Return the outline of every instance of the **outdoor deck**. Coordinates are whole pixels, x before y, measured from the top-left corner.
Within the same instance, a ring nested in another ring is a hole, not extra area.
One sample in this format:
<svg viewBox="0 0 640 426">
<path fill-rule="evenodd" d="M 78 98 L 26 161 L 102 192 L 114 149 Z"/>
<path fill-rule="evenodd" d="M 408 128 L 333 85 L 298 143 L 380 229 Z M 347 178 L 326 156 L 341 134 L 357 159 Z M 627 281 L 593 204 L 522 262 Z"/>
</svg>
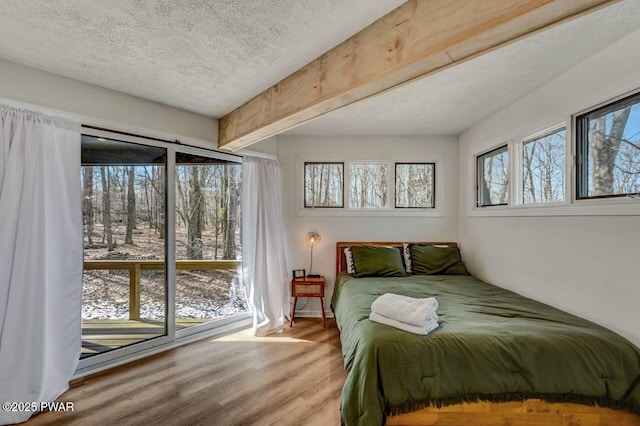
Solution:
<svg viewBox="0 0 640 426">
<path fill-rule="evenodd" d="M 115 349 L 165 335 L 164 319 L 150 320 L 140 319 L 141 272 L 148 270 L 166 270 L 164 260 L 138 259 L 110 260 L 94 260 L 84 260 L 84 271 L 124 270 L 129 272 L 129 319 L 98 319 L 82 321 L 82 347 L 81 358 Z M 238 270 L 241 266 L 241 260 L 177 260 L 174 265 L 177 271 Z M 176 330 L 210 321 L 212 319 L 180 319 L 176 318 Z"/>
<path fill-rule="evenodd" d="M 83 320 L 82 325 L 82 346 L 81 359 L 91 355 L 104 352 L 164 335 L 164 320 L 128 320 L 124 319 L 116 320 L 97 320 Z M 176 319 L 176 329 L 182 329 L 209 321 L 209 319 Z"/>
</svg>

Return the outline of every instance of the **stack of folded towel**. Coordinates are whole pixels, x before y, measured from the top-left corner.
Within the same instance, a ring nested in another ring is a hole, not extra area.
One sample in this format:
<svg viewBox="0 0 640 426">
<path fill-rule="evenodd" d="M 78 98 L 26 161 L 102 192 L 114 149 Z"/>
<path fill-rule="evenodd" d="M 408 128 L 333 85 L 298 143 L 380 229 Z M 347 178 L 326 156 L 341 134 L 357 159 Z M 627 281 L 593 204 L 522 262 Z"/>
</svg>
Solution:
<svg viewBox="0 0 640 426">
<path fill-rule="evenodd" d="M 370 320 L 387 325 L 409 332 L 422 335 L 428 334 L 439 326 L 437 313 L 438 301 L 434 297 L 419 299 L 390 293 L 386 293 L 375 300 L 372 304 L 371 309 Z"/>
</svg>

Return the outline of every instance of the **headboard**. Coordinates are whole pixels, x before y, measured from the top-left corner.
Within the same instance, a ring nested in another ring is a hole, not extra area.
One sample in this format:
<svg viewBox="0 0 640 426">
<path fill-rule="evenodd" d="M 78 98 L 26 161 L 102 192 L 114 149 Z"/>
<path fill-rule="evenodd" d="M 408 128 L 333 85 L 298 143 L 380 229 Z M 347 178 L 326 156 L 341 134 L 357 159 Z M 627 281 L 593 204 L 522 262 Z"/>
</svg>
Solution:
<svg viewBox="0 0 640 426">
<path fill-rule="evenodd" d="M 405 241 L 403 242 L 336 242 L 336 278 L 342 271 L 346 271 L 346 260 L 344 252 L 345 248 L 353 246 L 385 246 L 398 247 L 402 253 L 403 251 L 403 243 L 410 243 L 422 245 L 445 245 L 451 247 L 457 247 L 457 243 L 453 242 L 411 242 Z"/>
</svg>

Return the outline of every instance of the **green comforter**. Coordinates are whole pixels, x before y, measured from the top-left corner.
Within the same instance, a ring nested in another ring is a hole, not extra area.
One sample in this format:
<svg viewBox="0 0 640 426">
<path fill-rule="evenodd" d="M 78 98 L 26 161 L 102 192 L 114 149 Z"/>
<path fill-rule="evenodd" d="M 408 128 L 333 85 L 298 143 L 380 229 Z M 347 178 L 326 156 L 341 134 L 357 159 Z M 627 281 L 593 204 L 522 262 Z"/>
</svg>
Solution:
<svg viewBox="0 0 640 426">
<path fill-rule="evenodd" d="M 432 404 L 437 406 L 479 400 L 498 402 L 518 400 L 530 397 L 550 401 L 575 402 L 627 409 L 640 414 L 640 350 L 623 338 L 604 328 L 559 310 L 468 276 L 412 276 L 400 278 L 355 278 L 343 272 L 337 280 L 331 305 L 341 334 L 343 356 L 348 375 L 342 394 L 342 423 L 348 425 L 383 425 L 386 415 L 413 411 Z M 439 302 L 440 327 L 427 336 L 416 335 L 368 320 L 372 302 L 383 293 L 395 293 L 415 297 L 436 297 Z"/>
</svg>

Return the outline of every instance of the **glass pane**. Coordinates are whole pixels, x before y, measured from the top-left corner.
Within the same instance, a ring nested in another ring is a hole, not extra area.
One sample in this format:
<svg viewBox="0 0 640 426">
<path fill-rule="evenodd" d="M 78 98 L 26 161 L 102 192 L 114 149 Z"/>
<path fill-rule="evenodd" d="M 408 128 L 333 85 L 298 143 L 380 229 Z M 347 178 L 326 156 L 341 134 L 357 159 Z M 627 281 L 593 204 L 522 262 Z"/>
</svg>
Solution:
<svg viewBox="0 0 640 426">
<path fill-rule="evenodd" d="M 242 251 L 240 236 L 241 219 L 240 214 L 241 165 L 237 163 L 182 154 L 178 154 L 176 170 L 176 328 L 181 329 L 248 311 L 240 276 Z"/>
<path fill-rule="evenodd" d="M 593 113 L 587 116 L 587 144 L 586 155 L 588 159 L 587 172 L 588 196 L 605 196 L 631 194 L 640 192 L 640 101 L 637 96 L 634 100 L 623 102 L 602 112 Z"/>
<path fill-rule="evenodd" d="M 343 183 L 344 167 L 343 163 L 310 163 L 306 162 L 304 165 L 305 171 L 305 192 L 304 207 L 339 208 L 343 208 Z"/>
<path fill-rule="evenodd" d="M 527 142 L 523 143 L 523 203 L 543 203 L 563 201 L 565 197 L 565 160 L 566 132 L 564 128 L 555 132 Z"/>
<path fill-rule="evenodd" d="M 481 169 L 479 187 L 479 202 L 481 206 L 500 205 L 507 204 L 509 195 L 508 186 L 508 151 L 506 146 L 479 157 L 479 166 Z"/>
<path fill-rule="evenodd" d="M 388 164 L 368 164 L 360 163 L 360 164 L 350 164 L 350 207 L 366 209 L 369 208 L 385 208 L 387 204 L 388 176 Z"/>
<path fill-rule="evenodd" d="M 435 164 L 431 163 L 397 163 L 395 166 L 396 170 L 395 179 L 395 206 L 398 208 L 434 208 L 434 174 Z"/>
<path fill-rule="evenodd" d="M 82 181 L 83 201 L 84 259 L 82 322 L 82 358 L 161 336 L 166 334 L 165 213 L 165 168 L 166 150 L 82 135 Z"/>
</svg>

